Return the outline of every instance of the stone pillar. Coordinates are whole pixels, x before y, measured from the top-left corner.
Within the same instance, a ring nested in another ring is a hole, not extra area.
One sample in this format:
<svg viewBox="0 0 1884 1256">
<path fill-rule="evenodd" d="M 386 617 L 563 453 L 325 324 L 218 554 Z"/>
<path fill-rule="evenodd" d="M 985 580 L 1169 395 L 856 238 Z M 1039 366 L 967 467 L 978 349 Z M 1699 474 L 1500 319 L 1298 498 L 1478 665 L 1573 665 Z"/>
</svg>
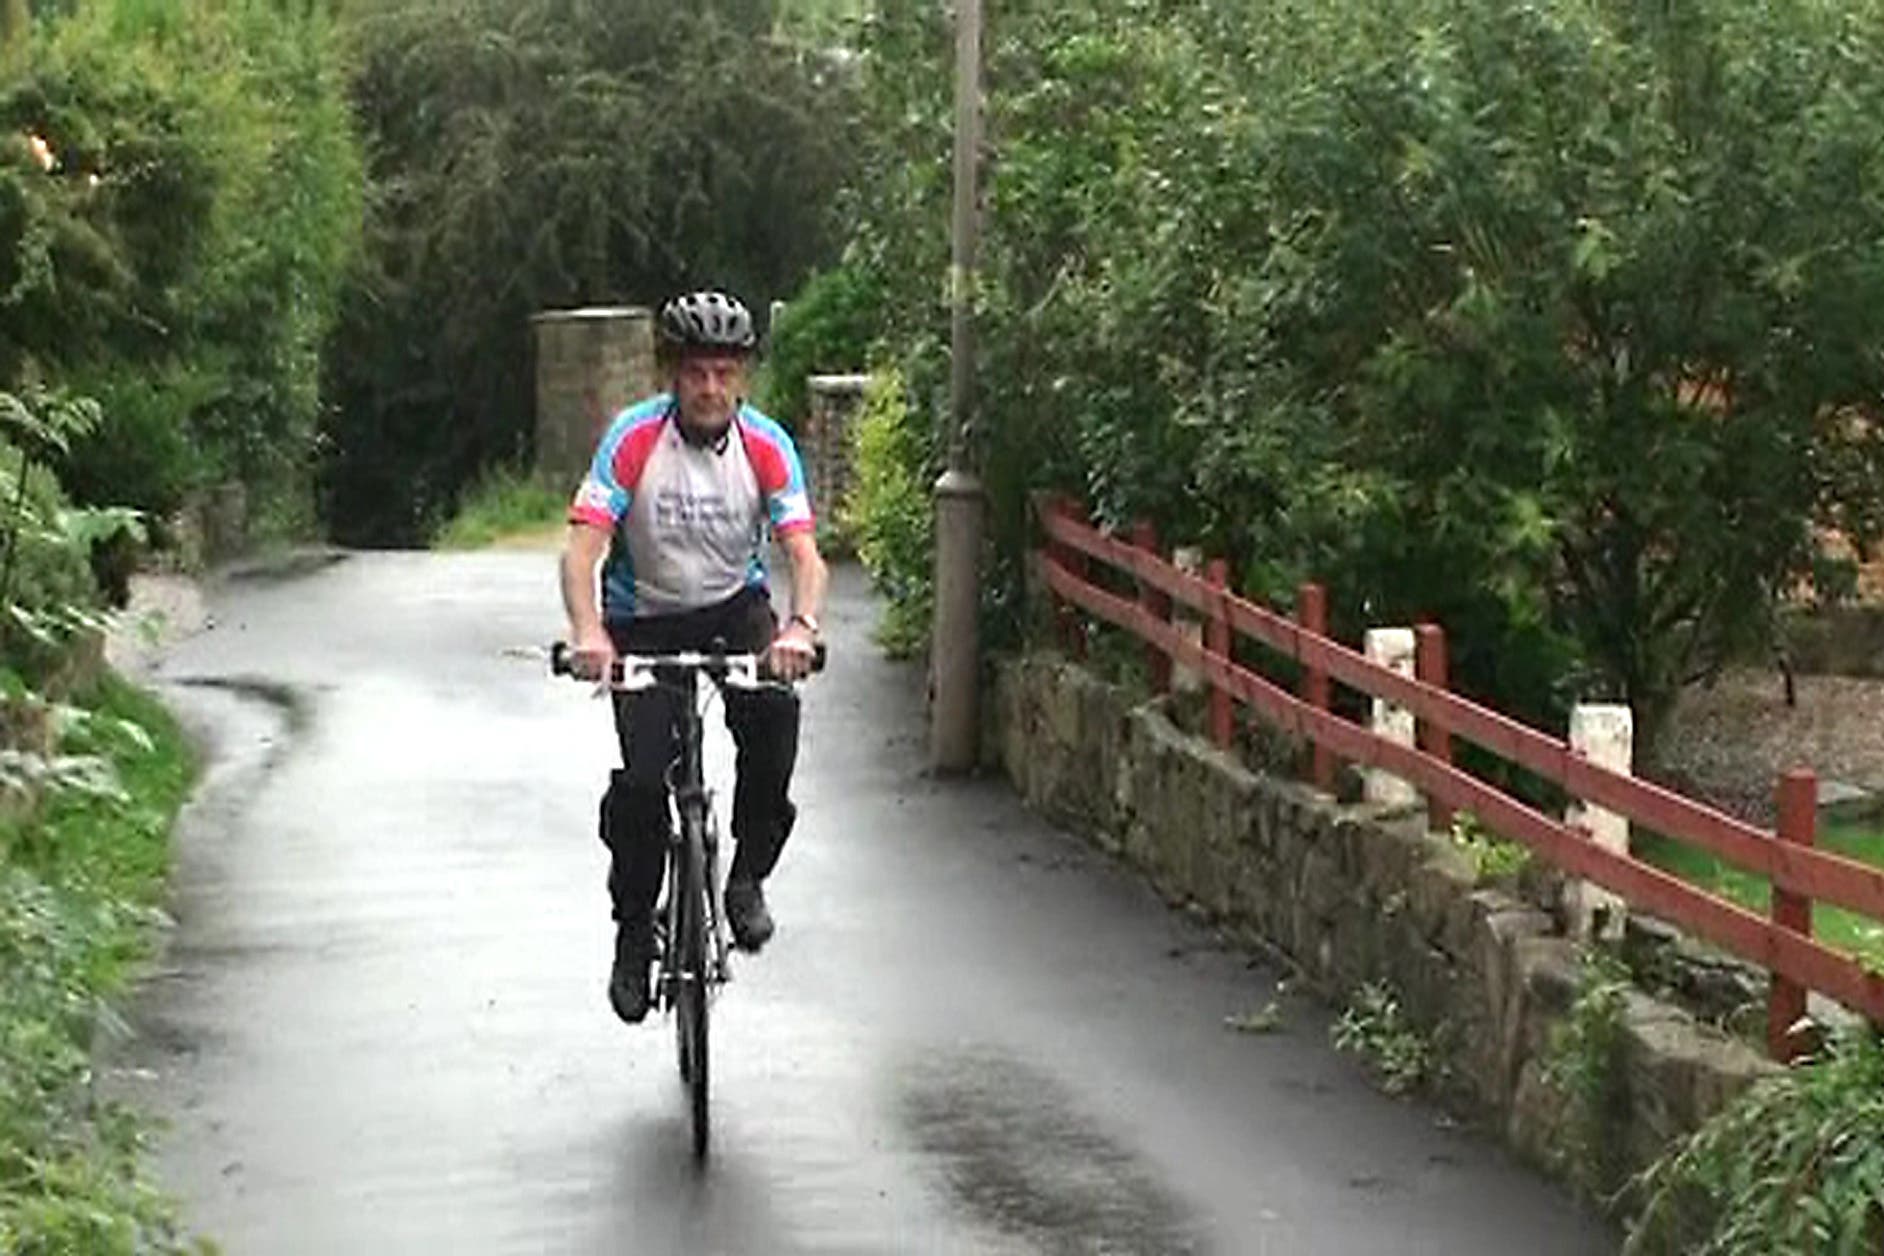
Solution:
<svg viewBox="0 0 1884 1256">
<path fill-rule="evenodd" d="M 1569 739 L 1572 751 L 1596 765 L 1626 775 L 1632 773 L 1633 719 L 1631 708 L 1620 704 L 1578 704 L 1571 713 Z M 1626 920 L 1626 905 L 1618 896 L 1589 882 L 1575 881 L 1567 886 L 1568 907 L 1575 936 L 1587 940 L 1597 935 L 1610 940 L 1621 938 Z M 1625 854 L 1629 851 L 1629 826 L 1626 817 L 1579 801 L 1573 801 L 1566 810 L 1566 824 L 1587 831 L 1594 842 L 1608 849 Z"/>
<path fill-rule="evenodd" d="M 602 431 L 623 408 L 659 390 L 654 359 L 653 321 L 649 310 L 638 307 L 595 307 L 539 313 L 532 320 L 536 350 L 536 406 L 535 451 L 537 471 L 556 485 L 572 490 L 587 469 Z"/>
<path fill-rule="evenodd" d="M 1368 629 L 1365 635 L 1365 653 L 1370 660 L 1411 678 L 1415 675 L 1416 634 L 1409 628 Z M 1415 746 L 1416 720 L 1411 711 L 1377 698 L 1372 701 L 1371 727 L 1376 734 L 1408 747 Z M 1420 794 L 1410 783 L 1388 772 L 1370 768 L 1366 773 L 1364 793 L 1368 802 L 1396 807 L 1418 806 Z"/>
<path fill-rule="evenodd" d="M 850 448 L 854 421 L 871 378 L 866 374 L 816 374 L 807 378 L 808 412 L 800 442 L 800 453 L 819 517 L 834 521 L 850 487 Z"/>
<path fill-rule="evenodd" d="M 1173 626 L 1176 631 L 1193 644 L 1202 647 L 1204 636 L 1202 620 L 1191 610 L 1181 606 L 1174 609 Z M 1178 546 L 1172 552 L 1172 564 L 1186 574 L 1202 577 L 1204 568 L 1203 550 L 1196 546 Z M 1195 669 L 1176 663 L 1172 670 L 1172 685 L 1175 693 L 1199 693 L 1204 687 L 1204 675 Z"/>
</svg>

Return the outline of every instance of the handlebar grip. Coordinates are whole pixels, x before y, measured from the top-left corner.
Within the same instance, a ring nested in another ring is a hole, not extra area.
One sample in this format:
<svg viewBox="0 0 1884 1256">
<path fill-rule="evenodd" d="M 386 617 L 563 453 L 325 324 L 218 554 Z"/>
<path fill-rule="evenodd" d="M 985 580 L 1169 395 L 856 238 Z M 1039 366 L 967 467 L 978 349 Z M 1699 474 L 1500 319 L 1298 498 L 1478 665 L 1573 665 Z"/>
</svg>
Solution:
<svg viewBox="0 0 1884 1256">
<path fill-rule="evenodd" d="M 562 641 L 557 641 L 552 644 L 550 651 L 550 668 L 552 675 L 565 676 L 572 674 L 571 661 L 571 652 L 567 643 Z"/>
</svg>

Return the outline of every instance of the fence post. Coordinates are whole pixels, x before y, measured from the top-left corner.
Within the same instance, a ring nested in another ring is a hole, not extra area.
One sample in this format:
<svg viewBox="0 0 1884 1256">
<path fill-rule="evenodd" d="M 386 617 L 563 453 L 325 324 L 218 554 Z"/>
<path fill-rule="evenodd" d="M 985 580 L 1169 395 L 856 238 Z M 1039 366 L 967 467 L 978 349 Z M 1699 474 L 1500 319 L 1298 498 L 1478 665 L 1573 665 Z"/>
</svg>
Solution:
<svg viewBox="0 0 1884 1256">
<path fill-rule="evenodd" d="M 1145 648 L 1153 692 L 1161 696 L 1171 693 L 1171 659 L 1160 646 L 1147 641 Z M 1170 598 L 1141 580 L 1138 588 L 1140 604 L 1154 619 L 1169 623 L 1171 609 Z M 1131 538 L 1134 545 L 1154 558 L 1160 558 L 1159 543 L 1155 525 L 1148 520 L 1139 520 L 1131 529 Z"/>
<path fill-rule="evenodd" d="M 1167 598 L 1171 613 L 1171 622 L 1181 636 L 1194 645 L 1202 646 L 1204 642 L 1204 624 L 1189 608 L 1171 604 Z M 1172 549 L 1171 562 L 1179 571 L 1191 576 L 1203 576 L 1204 560 L 1202 549 L 1196 546 L 1179 546 Z M 1174 660 L 1171 669 L 1173 690 L 1181 694 L 1195 694 L 1203 687 L 1203 675 L 1195 669 Z"/>
<path fill-rule="evenodd" d="M 1449 667 L 1445 632 L 1442 626 L 1430 622 L 1414 627 L 1417 641 L 1415 667 L 1416 677 L 1433 689 L 1449 690 Z M 1451 733 L 1429 721 L 1418 721 L 1416 742 L 1421 750 L 1445 765 L 1453 763 Z M 1434 795 L 1428 798 L 1428 823 L 1431 830 L 1444 832 L 1450 829 L 1454 809 Z"/>
<path fill-rule="evenodd" d="M 1029 496 L 1030 503 L 1037 517 L 1044 540 L 1042 557 L 1044 564 L 1066 567 L 1066 547 L 1050 533 L 1050 524 L 1061 511 L 1061 502 L 1059 496 L 1047 490 L 1037 490 Z M 1070 636 L 1067 624 L 1067 605 L 1059 593 L 1052 588 L 1043 565 L 1041 582 L 1045 590 L 1049 615 L 1054 639 L 1063 650 L 1068 648 Z"/>
<path fill-rule="evenodd" d="M 1326 638 L 1328 625 L 1325 587 L 1314 583 L 1305 583 L 1298 588 L 1296 620 L 1303 632 Z M 1301 680 L 1301 698 L 1307 705 L 1326 712 L 1330 707 L 1330 680 L 1325 670 L 1305 665 Z M 1313 744 L 1311 780 L 1317 788 L 1329 793 L 1334 792 L 1335 774 L 1335 758 L 1329 749 L 1317 742 Z"/>
<path fill-rule="evenodd" d="M 1414 674 L 1415 635 L 1410 628 L 1370 628 L 1364 634 L 1364 651 L 1369 660 L 1409 678 Z M 1412 784 L 1392 773 L 1374 767 L 1365 773 L 1364 796 L 1370 803 L 1399 808 L 1416 806 L 1419 800 L 1419 793 Z M 1409 747 L 1415 744 L 1415 721 L 1411 711 L 1377 697 L 1371 701 L 1371 728 L 1378 737 Z"/>
<path fill-rule="evenodd" d="M 1815 842 L 1817 787 L 1815 772 L 1797 768 L 1782 775 L 1778 789 L 1778 841 L 1809 847 Z M 1774 972 L 1769 985 L 1768 1029 L 1769 1054 L 1776 1060 L 1788 1063 L 1806 1048 L 1795 1028 L 1806 1013 L 1806 991 L 1797 983 Z M 1776 926 L 1809 937 L 1813 934 L 1811 899 L 1773 885 L 1771 899 L 1771 917 Z"/>
<path fill-rule="evenodd" d="M 1078 608 L 1062 600 L 1060 625 L 1065 648 L 1074 661 L 1083 663 L 1087 657 L 1087 638 L 1086 625 L 1082 614 Z M 1084 552 L 1063 544 L 1061 550 L 1065 568 L 1083 582 L 1088 580 L 1088 561 Z M 1056 507 L 1064 518 L 1082 524 L 1088 523 L 1088 518 L 1084 506 L 1067 496 L 1055 496 Z"/>
<path fill-rule="evenodd" d="M 1571 750 L 1597 766 L 1625 775 L 1633 773 L 1633 715 L 1630 706 L 1618 704 L 1579 704 L 1571 711 L 1569 739 Z M 1577 881 L 1567 887 L 1573 934 L 1585 940 L 1597 935 L 1613 940 L 1622 937 L 1626 921 L 1626 903 L 1615 894 L 1587 881 Z M 1566 825 L 1583 830 L 1595 844 L 1626 855 L 1629 850 L 1629 823 L 1625 816 L 1576 800 L 1566 810 Z"/>
<path fill-rule="evenodd" d="M 1221 686 L 1212 684 L 1209 691 L 1208 708 L 1208 722 L 1211 739 L 1218 748 L 1230 749 L 1234 735 L 1234 721 L 1231 694 Z M 1204 642 L 1206 651 L 1227 663 L 1231 656 L 1231 632 L 1225 606 L 1220 599 L 1204 622 Z M 1206 579 L 1213 589 L 1220 593 L 1226 590 L 1228 582 L 1228 563 L 1223 558 L 1211 558 L 1206 565 Z"/>
</svg>

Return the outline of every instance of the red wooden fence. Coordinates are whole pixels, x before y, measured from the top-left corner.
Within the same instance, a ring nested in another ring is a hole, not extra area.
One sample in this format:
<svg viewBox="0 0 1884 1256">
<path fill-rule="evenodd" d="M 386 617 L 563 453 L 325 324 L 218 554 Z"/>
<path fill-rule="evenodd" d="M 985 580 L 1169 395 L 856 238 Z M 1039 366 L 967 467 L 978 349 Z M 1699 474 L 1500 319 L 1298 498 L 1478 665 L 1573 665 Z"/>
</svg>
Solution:
<svg viewBox="0 0 1884 1256">
<path fill-rule="evenodd" d="M 1082 654 L 1085 636 L 1074 607 L 1133 633 L 1149 647 L 1154 684 L 1166 689 L 1173 661 L 1198 672 L 1213 689 L 1209 727 L 1216 742 L 1228 746 L 1234 726 L 1228 702 L 1241 701 L 1270 723 L 1313 743 L 1312 779 L 1324 790 L 1333 786 L 1336 758 L 1389 771 L 1425 791 L 1433 823 L 1443 825 L 1452 808 L 1469 810 L 1492 829 L 1525 845 L 1549 862 L 1770 971 L 1769 1048 L 1784 1059 L 1799 1048 L 1792 1029 L 1803 1012 L 1805 989 L 1818 991 L 1878 1022 L 1884 1022 L 1884 978 L 1844 952 L 1812 940 L 1811 904 L 1823 900 L 1884 921 L 1884 870 L 1812 847 L 1817 785 L 1811 772 L 1789 772 L 1779 785 L 1780 831 L 1762 829 L 1646 781 L 1600 768 L 1555 738 L 1448 692 L 1443 632 L 1435 625 L 1420 626 L 1417 674 L 1409 679 L 1328 637 L 1325 594 L 1318 586 L 1303 586 L 1293 620 L 1229 592 L 1222 562 L 1212 562 L 1199 578 L 1164 560 L 1148 527 L 1134 543 L 1089 527 L 1076 503 L 1044 496 L 1037 503 L 1047 542 L 1041 567 L 1055 597 L 1063 643 Z M 1586 834 L 1459 770 L 1452 762 L 1451 739 L 1461 737 L 1589 802 L 1766 877 L 1774 888 L 1770 920 L 1627 854 L 1599 847 Z M 1413 748 L 1386 739 L 1329 711 L 1330 680 L 1413 712 L 1419 732 Z M 1300 696 L 1231 660 L 1233 635 L 1251 638 L 1301 665 Z M 1132 577 L 1136 595 L 1121 597 L 1088 579 L 1090 559 Z M 1185 606 L 1204 622 L 1202 646 L 1171 623 L 1173 605 Z"/>
</svg>

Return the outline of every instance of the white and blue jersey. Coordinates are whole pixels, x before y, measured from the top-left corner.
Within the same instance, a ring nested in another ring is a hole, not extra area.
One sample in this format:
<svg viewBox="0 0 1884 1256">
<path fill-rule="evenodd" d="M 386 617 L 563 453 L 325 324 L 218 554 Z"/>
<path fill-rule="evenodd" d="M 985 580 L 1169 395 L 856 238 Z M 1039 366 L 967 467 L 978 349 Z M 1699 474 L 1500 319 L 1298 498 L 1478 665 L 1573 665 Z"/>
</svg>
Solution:
<svg viewBox="0 0 1884 1256">
<path fill-rule="evenodd" d="M 604 620 L 612 622 L 679 613 L 722 603 L 745 588 L 765 585 L 766 528 L 779 536 L 813 528 L 814 522 L 802 465 L 789 434 L 773 420 L 748 405 L 740 406 L 727 440 L 710 447 L 694 446 L 681 437 L 672 394 L 661 394 L 624 410 L 609 427 L 570 509 L 569 521 L 610 530 L 612 540 L 602 579 Z"/>
</svg>

